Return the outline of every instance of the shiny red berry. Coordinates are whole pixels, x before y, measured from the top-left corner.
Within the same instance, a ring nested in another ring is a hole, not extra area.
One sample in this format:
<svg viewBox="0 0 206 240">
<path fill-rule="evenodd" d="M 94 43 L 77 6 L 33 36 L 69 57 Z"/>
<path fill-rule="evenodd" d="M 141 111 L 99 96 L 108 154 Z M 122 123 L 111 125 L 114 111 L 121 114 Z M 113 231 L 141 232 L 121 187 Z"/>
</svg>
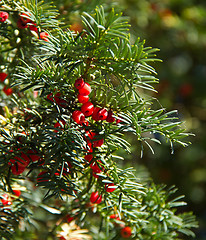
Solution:
<svg viewBox="0 0 206 240">
<path fill-rule="evenodd" d="M 98 107 L 95 107 L 93 112 L 92 117 L 95 121 L 101 121 L 106 120 L 106 119 L 108 115 L 108 113 L 106 109 L 102 108 L 102 109 Z"/>
<path fill-rule="evenodd" d="M 0 22 L 4 22 L 8 19 L 9 15 L 7 12 L 0 12 Z"/>
<path fill-rule="evenodd" d="M 106 185 L 105 183 L 105 188 L 107 192 L 111 192 L 115 191 L 116 187 L 115 188 L 114 183 L 107 183 Z"/>
<path fill-rule="evenodd" d="M 72 113 L 72 118 L 77 124 L 81 124 L 84 123 L 85 119 L 85 115 L 80 111 L 77 110 Z"/>
<path fill-rule="evenodd" d="M 98 191 L 94 192 L 92 192 L 90 198 L 90 202 L 93 203 L 100 204 L 102 200 L 102 195 L 99 195 Z"/>
<path fill-rule="evenodd" d="M 14 91 L 10 88 L 7 88 L 7 86 L 4 86 L 3 91 L 7 96 L 11 95 L 13 92 Z"/>
<path fill-rule="evenodd" d="M 85 103 L 89 101 L 89 96 L 88 95 L 84 95 L 78 94 L 78 96 L 77 97 L 79 102 L 81 103 Z"/>
<path fill-rule="evenodd" d="M 6 193 L 1 196 L 1 201 L 3 205 L 11 205 L 11 201 L 9 199 L 8 193 L 7 195 Z"/>
<path fill-rule="evenodd" d="M 12 190 L 15 196 L 19 197 L 21 195 L 21 191 L 19 189 L 15 189 L 13 190 Z"/>
<path fill-rule="evenodd" d="M 86 116 L 88 116 L 92 115 L 94 109 L 94 105 L 90 102 L 87 102 L 83 104 L 81 108 L 82 113 Z"/>
<path fill-rule="evenodd" d="M 91 86 L 87 83 L 85 83 L 83 87 L 79 89 L 79 94 L 84 95 L 89 95 L 91 91 Z"/>
<path fill-rule="evenodd" d="M 85 83 L 83 78 L 78 78 L 75 82 L 74 84 L 75 88 L 79 89 L 83 88 L 83 87 Z"/>
<path fill-rule="evenodd" d="M 98 113 L 98 119 L 101 121 L 106 120 L 106 119 L 108 115 L 108 114 L 107 110 L 103 108 L 104 109 L 100 109 Z"/>
<path fill-rule="evenodd" d="M 131 228 L 129 226 L 125 226 L 127 227 L 122 228 L 120 233 L 122 234 L 120 235 L 124 238 L 130 238 L 130 237 L 132 234 Z"/>
</svg>

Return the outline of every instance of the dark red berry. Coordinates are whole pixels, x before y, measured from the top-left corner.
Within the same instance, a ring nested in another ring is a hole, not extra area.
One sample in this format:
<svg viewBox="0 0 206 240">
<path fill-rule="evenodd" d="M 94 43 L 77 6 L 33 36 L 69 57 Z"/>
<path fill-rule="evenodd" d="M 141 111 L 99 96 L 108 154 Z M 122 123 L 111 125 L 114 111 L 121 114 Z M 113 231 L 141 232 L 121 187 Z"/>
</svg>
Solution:
<svg viewBox="0 0 206 240">
<path fill-rule="evenodd" d="M 83 87 L 79 89 L 79 94 L 84 95 L 89 95 L 91 91 L 91 86 L 87 83 L 85 83 Z"/>
<path fill-rule="evenodd" d="M 20 166 L 16 164 L 12 166 L 11 165 L 11 170 L 14 175 L 19 175 L 24 172 L 26 167 L 24 167 Z"/>
<path fill-rule="evenodd" d="M 87 154 L 87 156 L 86 154 L 84 158 L 87 162 L 91 162 L 91 161 L 93 157 L 93 155 L 91 154 Z"/>
<path fill-rule="evenodd" d="M 107 122 L 111 123 L 115 121 L 115 117 L 114 119 L 112 110 L 109 110 L 108 113 L 106 120 Z"/>
<path fill-rule="evenodd" d="M 94 149 L 96 147 L 101 147 L 103 145 L 104 141 L 104 139 L 100 139 L 100 140 L 93 141 L 93 145 Z"/>
<path fill-rule="evenodd" d="M 115 191 L 116 187 L 115 188 L 114 183 L 107 183 L 106 185 L 105 183 L 105 188 L 107 192 L 111 192 Z M 113 188 L 113 186 L 114 186 L 114 187 Z"/>
<path fill-rule="evenodd" d="M 98 121 L 98 113 L 101 108 L 97 107 L 95 107 L 92 115 L 92 119 L 96 121 Z"/>
<path fill-rule="evenodd" d="M 54 128 L 59 128 L 63 129 L 63 126 L 67 123 L 63 120 L 59 121 L 61 122 L 57 122 L 54 124 Z M 54 130 L 54 132 L 58 132 L 58 130 Z"/>
<path fill-rule="evenodd" d="M 78 78 L 75 82 L 74 84 L 75 88 L 79 89 L 83 88 L 83 87 L 85 83 L 83 78 Z"/>
<path fill-rule="evenodd" d="M 15 156 L 14 159 L 10 159 L 9 165 L 18 165 L 18 167 L 25 168 L 27 167 L 30 162 L 30 160 L 28 156 L 22 152 L 21 151 L 21 155 L 19 156 Z"/>
<path fill-rule="evenodd" d="M 78 96 L 77 97 L 79 102 L 81 103 L 85 103 L 89 101 L 89 96 L 88 95 L 84 95 L 78 94 Z"/>
<path fill-rule="evenodd" d="M 130 237 L 132 233 L 131 228 L 129 226 L 125 226 L 127 227 L 122 228 L 120 234 L 121 232 L 121 236 L 124 238 L 130 238 Z"/>
<path fill-rule="evenodd" d="M 29 158 L 32 162 L 36 162 L 40 160 L 41 157 L 39 156 L 37 151 L 35 150 L 31 150 L 33 149 L 29 150 L 28 149 L 27 153 L 26 153 Z"/>
<path fill-rule="evenodd" d="M 94 109 L 94 105 L 90 102 L 87 102 L 83 104 L 81 108 L 81 110 L 85 116 L 89 116 L 92 115 Z"/>
<path fill-rule="evenodd" d="M 34 31 L 34 32 L 38 33 L 38 28 L 36 27 L 36 23 L 33 23 L 30 25 L 29 26 L 30 31 Z"/>
<path fill-rule="evenodd" d="M 73 219 L 74 221 L 74 217 L 72 217 L 69 213 L 66 217 L 68 223 L 70 223 Z"/>
<path fill-rule="evenodd" d="M 24 29 L 28 27 L 27 23 L 24 23 L 20 17 L 17 22 L 17 27 L 20 29 Z"/>
<path fill-rule="evenodd" d="M 37 181 L 38 183 L 42 182 L 46 182 L 49 181 L 49 173 L 47 171 L 44 171 L 40 172 L 37 176 Z"/>
<path fill-rule="evenodd" d="M 80 124 L 84 123 L 85 119 L 85 115 L 80 111 L 77 110 L 73 112 L 72 117 L 74 121 L 78 124 Z"/>
<path fill-rule="evenodd" d="M 92 162 L 94 163 L 90 164 L 90 166 L 93 171 L 93 172 L 98 173 L 102 172 L 102 170 L 101 170 L 96 162 Z M 100 161 L 99 160 L 99 162 L 100 162 Z"/>
<path fill-rule="evenodd" d="M 0 12 L 0 22 L 4 22 L 8 19 L 9 15 L 7 12 Z"/>
<path fill-rule="evenodd" d="M 6 78 L 6 77 L 9 75 L 3 72 L 0 72 L 0 81 L 3 82 Z"/>
<path fill-rule="evenodd" d="M 102 200 L 102 195 L 99 195 L 98 191 L 94 192 L 92 192 L 90 198 L 90 202 L 93 203 L 100 204 Z"/>
</svg>

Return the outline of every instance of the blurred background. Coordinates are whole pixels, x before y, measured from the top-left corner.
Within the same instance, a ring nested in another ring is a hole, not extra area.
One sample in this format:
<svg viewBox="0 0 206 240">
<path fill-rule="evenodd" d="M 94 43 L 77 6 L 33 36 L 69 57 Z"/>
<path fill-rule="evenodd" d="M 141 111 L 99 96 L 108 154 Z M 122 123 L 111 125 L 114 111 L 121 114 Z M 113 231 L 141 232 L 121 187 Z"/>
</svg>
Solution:
<svg viewBox="0 0 206 240">
<path fill-rule="evenodd" d="M 137 169 L 143 165 L 147 167 L 155 183 L 164 183 L 170 186 L 175 184 L 179 189 L 178 194 L 183 194 L 188 205 L 182 211 L 193 211 L 197 217 L 200 227 L 196 232 L 196 239 L 201 240 L 206 240 L 206 129 L 206 26 L 206 0 L 111 0 L 98 1 L 92 0 L 55 0 L 54 2 L 60 10 L 61 15 L 70 26 L 70 29 L 78 31 L 82 30 L 81 20 L 79 14 L 84 11 L 90 11 L 97 5 L 103 4 L 108 10 L 113 7 L 117 11 L 123 11 L 124 16 L 128 16 L 131 27 L 131 38 L 135 40 L 138 36 L 142 40 L 146 39 L 146 46 L 150 46 L 161 49 L 157 57 L 162 59 L 164 63 L 156 63 L 153 65 L 157 71 L 160 82 L 156 87 L 158 94 L 154 94 L 162 106 L 169 110 L 177 109 L 187 131 L 196 134 L 188 140 L 193 144 L 186 148 L 176 146 L 174 154 L 171 154 L 171 149 L 167 144 L 159 146 L 155 146 L 155 155 L 146 150 L 142 160 L 137 153 L 138 149 L 137 143 L 131 139 L 133 146 L 132 155 L 126 157 L 126 163 L 132 163 Z"/>
</svg>

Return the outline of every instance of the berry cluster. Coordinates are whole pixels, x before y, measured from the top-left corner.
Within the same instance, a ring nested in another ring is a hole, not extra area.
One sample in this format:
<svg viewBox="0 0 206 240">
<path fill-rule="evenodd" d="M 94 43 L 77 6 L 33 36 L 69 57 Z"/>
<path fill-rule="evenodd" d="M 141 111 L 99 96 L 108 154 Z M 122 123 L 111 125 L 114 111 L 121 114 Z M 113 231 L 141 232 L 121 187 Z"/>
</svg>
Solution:
<svg viewBox="0 0 206 240">
<path fill-rule="evenodd" d="M 15 198 L 11 197 L 6 193 L 4 193 L 4 195 L 3 193 L 1 197 L 0 195 L 0 199 L 3 206 L 8 206 L 12 204 L 12 199 L 13 199 Z M 22 192 L 18 189 L 12 189 L 13 193 L 16 197 L 20 197 L 21 193 Z"/>
<path fill-rule="evenodd" d="M 123 239 L 124 238 L 130 238 L 131 234 L 132 236 L 132 231 L 131 227 L 127 226 L 125 226 L 125 223 L 121 220 L 120 219 L 118 215 L 116 214 L 112 214 L 111 216 L 110 214 L 110 219 L 113 223 L 115 226 L 119 226 L 121 228 L 120 233 Z"/>
<path fill-rule="evenodd" d="M 20 30 L 21 29 L 29 28 L 31 32 L 32 31 L 35 32 L 37 34 L 38 38 L 43 39 L 43 40 L 48 42 L 49 41 L 48 36 L 49 38 L 49 34 L 45 32 L 39 32 L 38 27 L 37 29 L 37 24 L 35 23 L 30 19 L 31 15 L 28 11 L 27 13 L 21 13 L 19 18 L 17 22 L 17 26 Z"/>
<path fill-rule="evenodd" d="M 77 90 L 78 88 L 79 93 L 77 97 L 79 102 L 83 104 L 81 107 L 81 111 L 77 110 L 73 112 L 72 117 L 74 121 L 78 124 L 81 124 L 85 122 L 85 117 L 87 117 L 91 116 L 93 120 L 97 121 L 101 121 L 105 120 L 110 123 L 115 121 L 115 119 L 111 110 L 108 111 L 104 108 L 96 107 L 90 102 L 89 101 L 89 96 L 88 96 L 91 92 L 91 86 L 87 83 L 86 83 L 82 77 L 76 80 L 74 85 Z"/>
<path fill-rule="evenodd" d="M 8 164 L 11 166 L 11 170 L 14 175 L 19 175 L 24 172 L 27 167 L 30 163 L 36 162 L 40 162 L 40 158 L 41 159 L 39 155 L 38 156 L 36 151 L 31 149 L 32 150 L 28 150 L 25 154 L 23 151 L 20 151 L 20 153 L 12 159 L 10 159 Z M 10 152 L 13 152 L 13 150 L 10 150 Z"/>
</svg>

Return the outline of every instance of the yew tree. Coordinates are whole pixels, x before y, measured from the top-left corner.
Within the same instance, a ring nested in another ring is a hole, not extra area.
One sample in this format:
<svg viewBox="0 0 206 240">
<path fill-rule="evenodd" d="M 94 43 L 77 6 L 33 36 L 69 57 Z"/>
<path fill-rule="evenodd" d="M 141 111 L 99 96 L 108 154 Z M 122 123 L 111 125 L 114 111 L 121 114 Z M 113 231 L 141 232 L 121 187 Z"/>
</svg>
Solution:
<svg viewBox="0 0 206 240">
<path fill-rule="evenodd" d="M 165 141 L 170 145 L 172 153 L 177 143 L 186 148 L 188 136 L 176 111 L 167 112 L 158 102 L 153 93 L 159 80 L 154 68 L 158 49 L 145 46 L 145 41 L 130 39 L 128 18 L 108 7 L 98 6 L 92 11 L 85 11 L 81 15 L 83 29 L 79 30 L 72 29 L 62 17 L 51 2 L 28 0 L 2 0 L 0 4 L 0 115 L 0 233 L 1 239 L 92 239 L 96 240 L 135 239 L 141 240 L 156 239 L 161 240 L 184 239 L 184 236 L 195 237 L 192 228 L 198 226 L 194 216 L 181 210 L 180 206 L 186 205 L 182 197 L 176 194 L 177 188 L 157 185 L 143 173 L 138 172 L 135 166 L 127 166 L 123 165 L 125 155 L 131 152 L 131 147 L 127 136 L 135 135 L 139 151 L 135 153 L 141 157 L 145 148 L 149 148 L 155 155 L 155 145 Z M 89 1 L 83 1 L 77 4 L 89 4 Z"/>
</svg>

